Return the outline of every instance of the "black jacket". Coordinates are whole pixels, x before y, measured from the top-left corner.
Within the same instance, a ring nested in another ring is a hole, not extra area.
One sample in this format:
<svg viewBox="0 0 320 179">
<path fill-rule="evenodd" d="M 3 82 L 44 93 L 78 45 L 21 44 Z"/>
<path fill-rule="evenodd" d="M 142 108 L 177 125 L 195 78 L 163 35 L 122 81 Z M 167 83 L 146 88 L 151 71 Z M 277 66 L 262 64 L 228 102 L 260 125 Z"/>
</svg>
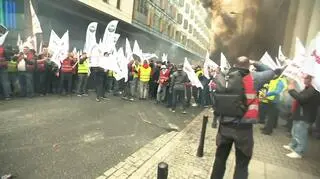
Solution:
<svg viewBox="0 0 320 179">
<path fill-rule="evenodd" d="M 292 116 L 293 120 L 301 120 L 309 123 L 313 123 L 315 120 L 317 115 L 317 111 L 319 103 L 320 95 L 318 91 L 316 91 L 313 87 L 309 87 L 300 92 L 295 91 L 297 90 L 289 90 L 289 94 L 298 102 L 298 106 L 296 110 L 293 112 Z"/>
<path fill-rule="evenodd" d="M 177 71 L 175 72 L 174 72 L 171 78 L 171 89 L 180 90 L 184 90 L 185 86 L 185 83 L 189 81 L 187 74 L 183 71 Z"/>
</svg>

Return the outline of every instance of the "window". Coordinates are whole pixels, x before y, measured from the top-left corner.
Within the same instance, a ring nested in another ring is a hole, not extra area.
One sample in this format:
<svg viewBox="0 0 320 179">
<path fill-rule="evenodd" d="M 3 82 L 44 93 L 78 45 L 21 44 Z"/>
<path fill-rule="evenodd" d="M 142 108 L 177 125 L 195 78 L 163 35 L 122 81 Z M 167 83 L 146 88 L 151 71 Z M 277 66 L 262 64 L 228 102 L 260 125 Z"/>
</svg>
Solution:
<svg viewBox="0 0 320 179">
<path fill-rule="evenodd" d="M 190 16 L 192 20 L 194 17 L 194 12 L 195 11 L 191 10 L 191 13 Z"/>
<path fill-rule="evenodd" d="M 182 43 L 183 44 L 185 45 L 186 43 L 186 36 L 184 35 L 182 35 L 182 41 L 181 39 Z"/>
<path fill-rule="evenodd" d="M 177 20 L 179 24 L 182 24 L 182 19 L 183 17 L 181 13 L 179 13 L 177 17 Z"/>
<path fill-rule="evenodd" d="M 191 23 L 190 25 L 189 23 L 189 33 L 192 34 L 192 29 L 193 31 L 192 27 Z"/>
<path fill-rule="evenodd" d="M 116 4 L 117 9 L 120 9 L 121 4 L 121 0 L 117 0 L 117 6 Z"/>
<path fill-rule="evenodd" d="M 190 5 L 188 4 L 186 4 L 185 10 L 186 11 L 184 12 L 188 14 L 190 11 Z"/>
<path fill-rule="evenodd" d="M 176 30 L 175 39 L 178 43 L 179 42 L 181 41 L 181 32 L 177 31 Z"/>
<path fill-rule="evenodd" d="M 184 29 L 188 29 L 188 22 L 185 18 L 183 26 Z"/>
<path fill-rule="evenodd" d="M 17 28 L 16 15 L 17 11 L 16 6 L 17 6 L 15 1 L 11 0 L 6 0 L 8 1 L 0 1 L 0 24 L 2 24 L 8 28 L 9 29 L 15 29 Z"/>
<path fill-rule="evenodd" d="M 102 0 L 106 3 L 109 3 L 109 0 Z"/>
<path fill-rule="evenodd" d="M 147 5 L 146 0 L 138 0 L 138 7 L 137 11 L 145 15 L 146 17 L 148 14 L 148 9 Z"/>
<path fill-rule="evenodd" d="M 184 0 L 179 0 L 179 6 L 182 7 L 184 6 Z"/>
</svg>

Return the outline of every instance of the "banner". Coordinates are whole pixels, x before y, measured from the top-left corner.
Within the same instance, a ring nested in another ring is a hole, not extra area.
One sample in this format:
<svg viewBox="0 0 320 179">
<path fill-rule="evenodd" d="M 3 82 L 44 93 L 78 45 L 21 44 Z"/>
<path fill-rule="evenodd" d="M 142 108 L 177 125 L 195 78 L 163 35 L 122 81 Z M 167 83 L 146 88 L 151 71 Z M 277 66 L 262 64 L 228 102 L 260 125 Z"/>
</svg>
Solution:
<svg viewBox="0 0 320 179">
<path fill-rule="evenodd" d="M 162 58 L 161 57 L 162 62 L 167 63 L 168 59 L 167 58 L 167 54 L 163 53 Z"/>
<path fill-rule="evenodd" d="M 122 73 L 117 74 L 117 76 L 115 77 L 117 81 L 122 79 L 124 78 L 126 83 L 128 80 L 128 63 L 127 59 L 124 54 L 123 48 L 120 48 L 117 53 L 117 56 L 118 66 L 121 72 Z"/>
<path fill-rule="evenodd" d="M 61 40 L 54 31 L 55 30 L 51 30 L 49 41 L 48 47 L 49 53 L 53 54 L 54 52 L 59 50 L 61 42 L 60 42 Z"/>
<path fill-rule="evenodd" d="M 102 40 L 103 44 L 108 44 L 108 41 L 111 41 L 109 40 L 111 35 L 114 34 L 115 34 L 117 27 L 117 26 L 119 22 L 118 20 L 113 20 L 109 22 L 105 30 L 104 35 Z"/>
<path fill-rule="evenodd" d="M 215 69 L 219 67 L 218 65 L 209 58 L 209 53 L 207 52 L 203 68 L 204 74 L 204 76 L 208 79 L 210 79 L 210 74 L 209 74 L 211 69 Z"/>
<path fill-rule="evenodd" d="M 230 63 L 228 61 L 223 53 L 221 53 L 221 57 L 220 62 L 221 71 L 224 72 L 228 71 L 231 67 Z"/>
<path fill-rule="evenodd" d="M 185 58 L 183 67 L 183 71 L 187 73 L 189 79 L 192 85 L 197 87 L 198 88 L 204 89 L 203 88 L 203 87 L 197 76 L 192 68 L 192 67 L 188 61 L 187 58 Z"/>
<path fill-rule="evenodd" d="M 140 57 L 141 58 L 141 62 L 143 62 L 142 50 L 141 50 L 137 41 L 135 39 L 133 49 L 133 54 L 134 54 Z"/>
<path fill-rule="evenodd" d="M 30 5 L 31 18 L 32 22 L 32 32 L 34 35 L 38 33 L 42 33 L 42 31 L 41 27 L 40 22 L 36 14 L 32 4 L 32 1 L 31 0 L 29 1 Z"/>
<path fill-rule="evenodd" d="M 126 56 L 128 60 L 131 60 L 133 54 L 131 46 L 129 41 L 127 37 L 126 39 L 126 44 L 125 48 Z"/>
<path fill-rule="evenodd" d="M 273 61 L 271 57 L 268 53 L 269 52 L 265 52 L 265 54 L 261 57 L 260 62 L 269 67 L 270 69 L 274 70 L 276 69 L 281 67 L 279 66 Z"/>
<path fill-rule="evenodd" d="M 88 25 L 86 33 L 86 39 L 84 47 L 83 51 L 84 50 L 88 55 L 89 56 L 91 56 L 91 52 L 93 47 L 97 44 L 96 39 L 96 32 L 98 23 L 96 22 L 92 22 Z"/>
<path fill-rule="evenodd" d="M 5 34 L 1 35 L 0 40 L 0 46 L 4 44 L 6 38 L 9 32 L 8 30 Z"/>
</svg>

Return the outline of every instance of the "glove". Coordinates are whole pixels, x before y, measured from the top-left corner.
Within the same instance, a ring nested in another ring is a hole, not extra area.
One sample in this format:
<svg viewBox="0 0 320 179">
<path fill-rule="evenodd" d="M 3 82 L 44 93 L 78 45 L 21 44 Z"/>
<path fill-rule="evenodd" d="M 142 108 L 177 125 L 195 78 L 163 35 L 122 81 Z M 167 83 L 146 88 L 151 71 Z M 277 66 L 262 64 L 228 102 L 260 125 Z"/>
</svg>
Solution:
<svg viewBox="0 0 320 179">
<path fill-rule="evenodd" d="M 278 68 L 274 70 L 274 73 L 278 76 L 280 76 L 282 73 L 284 69 L 282 68 Z"/>
</svg>

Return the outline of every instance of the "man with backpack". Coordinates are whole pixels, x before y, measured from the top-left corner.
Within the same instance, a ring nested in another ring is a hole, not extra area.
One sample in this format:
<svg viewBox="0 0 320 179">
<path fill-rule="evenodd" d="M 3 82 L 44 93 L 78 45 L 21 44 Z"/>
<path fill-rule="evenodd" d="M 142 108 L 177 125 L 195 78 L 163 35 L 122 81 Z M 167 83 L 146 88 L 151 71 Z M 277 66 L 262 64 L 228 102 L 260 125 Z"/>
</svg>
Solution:
<svg viewBox="0 0 320 179">
<path fill-rule="evenodd" d="M 236 153 L 236 166 L 234 176 L 237 179 L 244 179 L 248 178 L 248 167 L 253 151 L 253 124 L 258 122 L 259 104 L 257 93 L 263 85 L 272 79 L 275 74 L 279 74 L 281 70 L 277 68 L 274 72 L 261 64 L 255 63 L 251 61 L 246 57 L 239 57 L 236 61 L 235 67 L 231 68 L 226 74 L 220 73 L 216 78 L 216 90 L 214 95 L 215 103 L 215 110 L 220 114 L 219 119 L 219 127 L 216 140 L 217 148 L 215 160 L 211 177 L 211 179 L 222 179 L 224 175 L 228 156 L 232 147 L 233 143 L 235 143 Z M 250 72 L 249 68 L 251 62 L 256 68 L 258 72 Z"/>
</svg>

